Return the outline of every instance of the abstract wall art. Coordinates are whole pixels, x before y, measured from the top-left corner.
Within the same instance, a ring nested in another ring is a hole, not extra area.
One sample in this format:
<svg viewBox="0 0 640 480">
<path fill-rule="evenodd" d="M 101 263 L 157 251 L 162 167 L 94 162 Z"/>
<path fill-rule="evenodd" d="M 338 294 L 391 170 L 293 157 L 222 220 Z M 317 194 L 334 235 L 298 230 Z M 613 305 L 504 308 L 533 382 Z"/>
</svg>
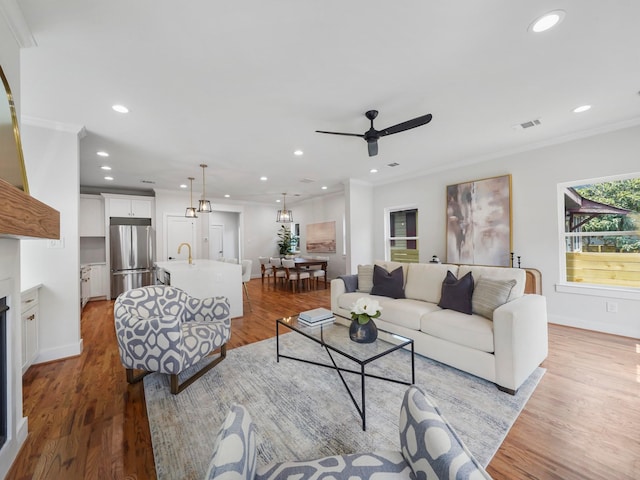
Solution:
<svg viewBox="0 0 640 480">
<path fill-rule="evenodd" d="M 446 225 L 447 263 L 501 266 L 510 266 L 512 246 L 511 225 L 512 221 L 511 196 L 511 174 L 446 186 Z"/>
</svg>

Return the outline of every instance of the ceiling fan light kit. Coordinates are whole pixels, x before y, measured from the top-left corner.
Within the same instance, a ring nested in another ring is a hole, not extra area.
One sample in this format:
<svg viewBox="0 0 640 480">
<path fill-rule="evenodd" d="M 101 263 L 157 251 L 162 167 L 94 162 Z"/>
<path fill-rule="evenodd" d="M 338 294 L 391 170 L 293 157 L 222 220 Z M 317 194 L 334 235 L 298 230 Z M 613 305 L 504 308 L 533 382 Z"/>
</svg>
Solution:
<svg viewBox="0 0 640 480">
<path fill-rule="evenodd" d="M 378 155 L 378 140 L 382 137 L 398 133 L 427 124 L 432 120 L 432 115 L 428 114 L 403 122 L 381 130 L 376 130 L 373 125 L 373 120 L 377 117 L 379 112 L 376 110 L 370 110 L 365 113 L 366 118 L 370 120 L 370 129 L 363 134 L 358 134 L 316 130 L 317 133 L 359 137 L 364 139 L 367 143 L 368 147 L 368 153 L 370 157 Z"/>
</svg>

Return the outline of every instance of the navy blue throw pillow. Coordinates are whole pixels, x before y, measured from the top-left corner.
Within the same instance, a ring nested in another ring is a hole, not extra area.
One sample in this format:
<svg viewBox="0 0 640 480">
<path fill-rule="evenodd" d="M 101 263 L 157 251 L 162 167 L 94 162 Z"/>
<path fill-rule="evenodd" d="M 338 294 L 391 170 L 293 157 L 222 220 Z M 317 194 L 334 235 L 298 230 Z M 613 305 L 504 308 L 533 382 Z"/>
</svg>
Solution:
<svg viewBox="0 0 640 480">
<path fill-rule="evenodd" d="M 374 265 L 373 280 L 373 287 L 370 293 L 373 295 L 380 295 L 396 299 L 397 298 L 405 298 L 403 286 L 404 282 L 402 266 L 390 272 L 378 265 Z"/>
<path fill-rule="evenodd" d="M 448 271 L 442 285 L 441 298 L 438 304 L 441 308 L 454 310 L 463 313 L 472 315 L 472 297 L 474 286 L 474 282 L 471 271 L 458 280 L 452 272 Z"/>
</svg>

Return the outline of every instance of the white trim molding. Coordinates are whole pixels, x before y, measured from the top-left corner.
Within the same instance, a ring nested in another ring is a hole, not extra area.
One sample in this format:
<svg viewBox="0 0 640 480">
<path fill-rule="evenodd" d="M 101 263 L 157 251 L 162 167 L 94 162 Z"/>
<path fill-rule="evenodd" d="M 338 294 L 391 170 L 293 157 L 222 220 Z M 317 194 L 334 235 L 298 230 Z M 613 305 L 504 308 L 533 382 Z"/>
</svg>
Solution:
<svg viewBox="0 0 640 480">
<path fill-rule="evenodd" d="M 20 48 L 28 48 L 37 46 L 37 43 L 16 0 L 0 0 L 0 12 L 4 17 L 8 26 L 12 33 L 17 43 Z"/>
</svg>

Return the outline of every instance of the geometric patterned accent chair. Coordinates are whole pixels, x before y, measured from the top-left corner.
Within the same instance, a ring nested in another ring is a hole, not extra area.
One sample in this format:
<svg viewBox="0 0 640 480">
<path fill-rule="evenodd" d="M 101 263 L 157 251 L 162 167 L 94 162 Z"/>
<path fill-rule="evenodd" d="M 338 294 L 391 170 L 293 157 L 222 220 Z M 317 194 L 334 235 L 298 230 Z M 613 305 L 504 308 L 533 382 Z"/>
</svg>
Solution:
<svg viewBox="0 0 640 480">
<path fill-rule="evenodd" d="M 405 393 L 399 417 L 400 451 L 383 450 L 330 456 L 314 460 L 278 462 L 267 465 L 256 465 L 257 451 L 260 447 L 250 414 L 243 405 L 234 405 L 228 415 L 213 446 L 213 453 L 205 480 L 327 480 L 346 479 L 353 480 L 491 480 L 490 476 L 476 460 L 452 427 L 442 415 L 434 401 L 419 386 L 411 385 Z"/>
<path fill-rule="evenodd" d="M 158 285 L 131 289 L 119 295 L 114 304 L 114 321 L 121 362 L 126 369 L 127 381 L 133 383 L 140 381 L 147 373 L 158 372 L 170 375 L 171 393 L 176 394 L 183 390 L 226 357 L 226 345 L 231 335 L 230 304 L 225 296 L 202 299 L 191 297 L 184 291 L 175 287 Z M 179 374 L 219 349 L 218 357 L 179 384 Z M 135 375 L 134 370 L 143 370 L 141 374 Z"/>
</svg>

